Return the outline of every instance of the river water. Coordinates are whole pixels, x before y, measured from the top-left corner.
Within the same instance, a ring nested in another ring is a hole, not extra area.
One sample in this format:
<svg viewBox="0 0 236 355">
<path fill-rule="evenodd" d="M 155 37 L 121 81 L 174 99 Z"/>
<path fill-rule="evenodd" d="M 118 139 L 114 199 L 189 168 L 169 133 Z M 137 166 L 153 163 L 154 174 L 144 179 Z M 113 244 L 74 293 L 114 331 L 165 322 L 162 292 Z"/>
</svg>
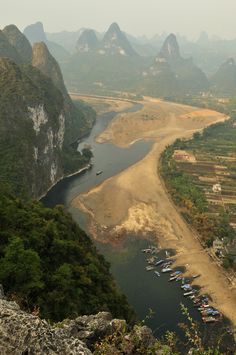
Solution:
<svg viewBox="0 0 236 355">
<path fill-rule="evenodd" d="M 140 251 L 150 243 L 146 240 L 130 235 L 126 240 L 122 246 L 116 247 L 109 245 L 96 244 L 98 249 L 111 264 L 111 271 L 116 280 L 118 285 L 136 311 L 140 320 L 145 320 L 146 324 L 151 327 L 156 335 L 164 335 L 167 330 L 174 331 L 183 339 L 183 332 L 179 326 L 179 323 L 186 323 L 186 317 L 182 313 L 180 304 L 182 303 L 187 307 L 192 318 L 200 323 L 201 319 L 198 311 L 194 308 L 191 300 L 184 297 L 179 282 L 168 282 L 169 277 L 166 273 L 157 278 L 153 271 L 147 272 L 145 269 L 147 256 Z M 112 112 L 99 116 L 89 136 L 83 139 L 80 143 L 81 148 L 85 145 L 90 145 L 93 151 L 93 156 L 94 164 L 92 169 L 75 176 L 65 179 L 52 188 L 42 200 L 45 205 L 49 207 L 53 207 L 57 204 L 64 204 L 72 214 L 74 219 L 86 230 L 86 217 L 79 211 L 69 206 L 72 199 L 85 192 L 112 176 L 120 172 L 143 158 L 150 150 L 153 143 L 150 141 L 140 141 L 136 142 L 128 148 L 119 148 L 111 144 L 100 144 L 95 142 L 95 138 L 102 132 L 118 113 Z M 214 332 L 223 333 L 219 325 L 203 326 L 201 323 L 201 328 L 204 334 L 208 334 Z M 132 108 L 123 112 L 134 112 L 140 110 L 142 105 L 136 104 Z M 148 317 L 149 313 L 150 308 L 154 313 L 151 318 Z M 104 171 L 101 175 L 96 176 L 96 171 Z M 160 256 L 164 256 L 164 251 L 161 251 Z"/>
</svg>

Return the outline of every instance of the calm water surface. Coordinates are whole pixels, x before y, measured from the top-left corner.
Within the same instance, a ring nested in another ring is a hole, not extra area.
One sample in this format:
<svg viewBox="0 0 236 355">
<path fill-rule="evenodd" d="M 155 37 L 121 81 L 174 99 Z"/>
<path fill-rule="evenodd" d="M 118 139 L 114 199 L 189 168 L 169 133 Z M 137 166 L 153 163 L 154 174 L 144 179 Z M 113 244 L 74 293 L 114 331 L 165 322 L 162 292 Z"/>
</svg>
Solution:
<svg viewBox="0 0 236 355">
<path fill-rule="evenodd" d="M 167 330 L 174 331 L 183 339 L 183 331 L 180 329 L 179 324 L 185 322 L 186 318 L 182 313 L 180 305 L 182 303 L 188 308 L 190 313 L 194 320 L 201 321 L 198 311 L 193 306 L 191 300 L 184 297 L 178 282 L 168 282 L 169 276 L 161 273 L 161 277 L 157 277 L 153 271 L 147 272 L 145 269 L 147 256 L 140 251 L 150 243 L 140 238 L 130 236 L 122 247 L 113 247 L 109 245 L 96 244 L 99 250 L 111 264 L 111 270 L 120 288 L 126 295 L 129 301 L 136 311 L 141 321 L 148 316 L 150 308 L 154 313 L 153 317 L 145 321 L 151 327 L 156 335 L 163 335 Z M 106 128 L 109 123 L 117 114 L 113 112 L 102 115 L 99 117 L 89 136 L 80 142 L 80 148 L 87 144 L 92 147 L 94 156 L 94 164 L 92 169 L 79 175 L 64 179 L 51 189 L 42 201 L 47 206 L 51 207 L 57 204 L 64 204 L 72 214 L 74 219 L 86 230 L 86 217 L 79 211 L 70 207 L 71 200 L 80 194 L 88 190 L 140 160 L 150 151 L 153 143 L 149 141 L 139 141 L 135 143 L 128 148 L 119 148 L 111 144 L 99 144 L 95 142 L 95 138 Z M 203 333 L 222 332 L 219 325 L 211 325 L 205 326 L 201 325 Z M 134 105 L 131 109 L 124 111 L 126 112 L 139 111 L 143 105 Z M 97 177 L 96 172 L 100 170 L 104 172 Z"/>
</svg>

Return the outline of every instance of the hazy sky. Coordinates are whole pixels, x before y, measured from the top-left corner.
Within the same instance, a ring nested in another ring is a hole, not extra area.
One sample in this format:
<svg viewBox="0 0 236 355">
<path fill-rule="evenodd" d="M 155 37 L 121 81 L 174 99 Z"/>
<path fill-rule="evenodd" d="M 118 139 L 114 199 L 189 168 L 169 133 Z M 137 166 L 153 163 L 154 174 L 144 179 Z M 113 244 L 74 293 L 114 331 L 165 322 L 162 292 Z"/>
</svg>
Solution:
<svg viewBox="0 0 236 355">
<path fill-rule="evenodd" d="M 26 26 L 37 21 L 42 21 L 46 32 L 57 32 L 63 30 L 76 30 L 82 27 L 89 27 L 94 28 L 100 31 L 104 31 L 114 21 L 118 22 L 123 30 L 132 34 L 137 35 L 145 34 L 149 36 L 165 31 L 170 32 L 179 32 L 190 37 L 197 37 L 200 30 L 206 30 L 211 34 L 215 34 L 227 38 L 236 38 L 236 0 L 0 0 L 1 7 L 0 18 L 1 28 L 8 24 L 13 23 L 17 25 L 21 30 Z"/>
</svg>

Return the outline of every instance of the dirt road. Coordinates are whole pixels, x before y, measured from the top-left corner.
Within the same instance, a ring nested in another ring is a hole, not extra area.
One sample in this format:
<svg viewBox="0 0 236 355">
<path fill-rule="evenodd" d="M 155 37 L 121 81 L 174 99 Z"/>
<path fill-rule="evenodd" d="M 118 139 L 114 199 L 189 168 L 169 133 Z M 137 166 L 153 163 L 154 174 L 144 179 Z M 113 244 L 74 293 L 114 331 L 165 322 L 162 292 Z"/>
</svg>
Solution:
<svg viewBox="0 0 236 355">
<path fill-rule="evenodd" d="M 165 147 L 173 142 L 178 138 L 190 137 L 196 131 L 202 129 L 212 123 L 226 120 L 225 116 L 216 112 L 207 110 L 201 110 L 181 105 L 163 102 L 145 97 L 144 107 L 140 112 L 122 115 L 118 116 L 98 139 L 99 142 L 112 142 L 120 146 L 126 146 L 139 139 L 152 138 L 155 142 L 151 151 L 144 159 L 118 175 L 107 180 L 99 186 L 80 196 L 72 202 L 73 206 L 81 209 L 90 215 L 89 227 L 93 237 L 109 242 L 113 242 L 123 238 L 129 232 L 145 235 L 151 233 L 156 236 L 160 246 L 176 249 L 177 253 L 176 265 L 185 265 L 189 274 L 202 274 L 197 282 L 202 288 L 202 292 L 208 293 L 212 296 L 214 304 L 236 325 L 236 291 L 228 282 L 218 267 L 213 262 L 201 246 L 194 233 L 185 223 L 170 199 L 159 174 L 159 158 Z"/>
</svg>

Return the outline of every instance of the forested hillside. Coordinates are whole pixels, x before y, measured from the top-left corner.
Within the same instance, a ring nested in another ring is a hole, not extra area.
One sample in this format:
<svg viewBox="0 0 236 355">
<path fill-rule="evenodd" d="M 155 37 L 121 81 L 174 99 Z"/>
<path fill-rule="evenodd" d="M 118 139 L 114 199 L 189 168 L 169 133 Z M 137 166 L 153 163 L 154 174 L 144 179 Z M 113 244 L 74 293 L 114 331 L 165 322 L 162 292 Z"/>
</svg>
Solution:
<svg viewBox="0 0 236 355">
<path fill-rule="evenodd" d="M 130 321 L 134 318 L 134 314 L 125 297 L 119 292 L 109 271 L 109 265 L 97 251 L 89 238 L 64 210 L 62 206 L 51 209 L 45 208 L 39 203 L 35 201 L 24 202 L 11 194 L 9 189 L 0 184 L 0 280 L 8 296 L 16 300 L 27 310 L 38 309 L 41 317 L 55 321 L 60 321 L 65 318 L 79 315 L 95 313 L 104 310 L 109 311 L 116 317 L 126 318 Z"/>
</svg>

